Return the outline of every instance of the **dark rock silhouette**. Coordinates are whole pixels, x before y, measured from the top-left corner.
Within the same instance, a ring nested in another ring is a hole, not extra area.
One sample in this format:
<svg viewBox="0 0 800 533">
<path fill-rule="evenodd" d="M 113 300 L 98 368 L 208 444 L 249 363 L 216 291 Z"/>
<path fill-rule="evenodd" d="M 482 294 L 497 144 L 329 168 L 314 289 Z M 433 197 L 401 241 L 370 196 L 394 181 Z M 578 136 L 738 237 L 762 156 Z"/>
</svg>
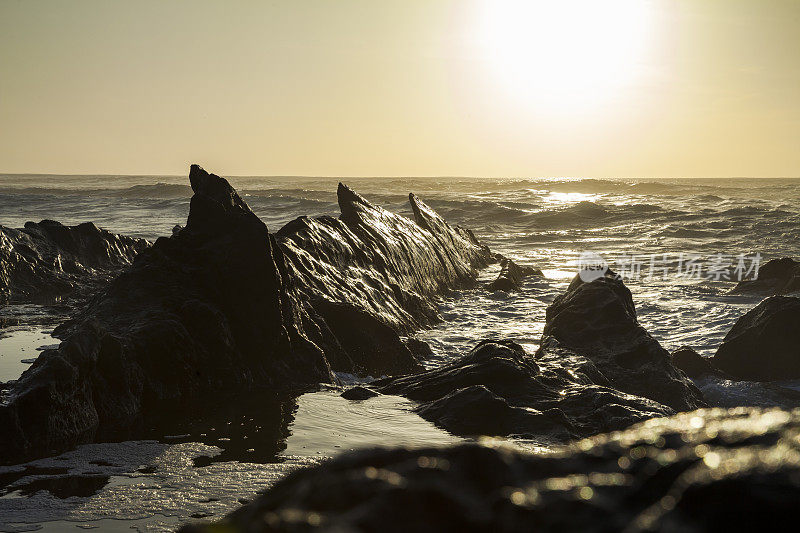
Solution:
<svg viewBox="0 0 800 533">
<path fill-rule="evenodd" d="M 543 277 L 542 272 L 538 269 L 528 266 L 520 266 L 510 259 L 504 258 L 502 261 L 502 268 L 497 279 L 487 286 L 488 289 L 494 291 L 500 290 L 505 292 L 518 291 L 520 290 L 522 282 L 526 277 L 533 276 Z"/>
<path fill-rule="evenodd" d="M 251 502 L 212 525 L 189 525 L 182 532 L 231 531 L 450 531 L 734 531 L 763 529 L 794 530 L 800 501 L 800 455 L 796 438 L 800 430 L 800 414 L 791 411 L 747 409 L 732 411 L 715 409 L 696 411 L 644 422 L 625 431 L 588 438 L 548 454 L 533 454 L 509 448 L 469 444 L 445 448 L 364 450 L 346 454 L 326 463 L 291 474 Z"/>
<path fill-rule="evenodd" d="M 759 268 L 757 277 L 740 281 L 732 290 L 733 293 L 746 293 L 768 295 L 782 295 L 794 292 L 800 291 L 800 262 L 787 257 L 769 261 Z"/>
<path fill-rule="evenodd" d="M 674 365 L 690 377 L 701 391 L 706 402 L 713 407 L 780 407 L 786 409 L 800 407 L 800 392 L 774 383 L 745 381 L 734 377 L 716 368 L 712 363 L 712 358 L 703 357 L 690 347 L 683 346 L 671 354 Z"/>
<path fill-rule="evenodd" d="M 711 364 L 708 359 L 703 357 L 692 348 L 687 346 L 683 346 L 675 350 L 671 355 L 673 364 L 690 378 L 698 378 L 706 375 L 713 374 L 718 372 Z"/>
<path fill-rule="evenodd" d="M 677 411 L 685 411 L 705 406 L 702 395 L 695 385 L 673 365 L 670 355 L 637 321 L 635 308 L 630 291 L 614 273 L 610 271 L 605 276 L 586 283 L 577 275 L 564 293 L 558 296 L 546 310 L 546 322 L 536 362 L 558 364 L 591 377 L 596 383 L 605 384 L 623 392 L 652 399 Z"/>
<path fill-rule="evenodd" d="M 422 368 L 417 355 L 412 352 L 393 329 L 368 312 L 351 304 L 343 303 L 335 303 L 322 299 L 313 301 L 313 309 L 324 321 L 329 333 L 317 343 L 323 348 L 330 361 L 332 367 L 336 370 L 362 375 L 373 375 L 377 376 L 401 374 L 420 371 Z M 316 336 L 311 339 L 317 341 Z"/>
<path fill-rule="evenodd" d="M 422 403 L 416 411 L 423 417 L 451 432 L 461 435 L 523 436 L 545 442 L 565 442 L 571 439 L 624 428 L 638 421 L 674 413 L 671 409 L 648 399 L 625 394 L 607 387 L 594 384 L 590 380 L 570 374 L 569 370 L 558 365 L 540 365 L 517 344 L 509 341 L 482 341 L 464 357 L 435 369 L 414 375 L 386 379 L 373 382 L 372 386 L 384 394 L 398 394 Z"/>
<path fill-rule="evenodd" d="M 190 403 L 219 392 L 259 388 L 288 389 L 332 380 L 330 368 L 321 350 L 304 336 L 296 305 L 291 298 L 281 253 L 264 224 L 256 217 L 226 181 L 193 165 L 190 176 L 193 192 L 187 225 L 174 237 L 160 239 L 136 258 L 133 265 L 93 299 L 82 313 L 58 329 L 64 340 L 56 350 L 45 350 L 10 390 L 7 404 L 0 406 L 0 448 L 3 461 L 32 454 L 62 450 L 101 433 L 132 425 L 143 415 L 173 403 Z"/>
<path fill-rule="evenodd" d="M 362 386 L 356 386 L 348 389 L 341 394 L 341 398 L 342 397 L 349 400 L 353 400 L 357 401 L 364 400 L 375 397 L 381 395 L 375 391 L 370 388 Z"/>
<path fill-rule="evenodd" d="M 547 320 L 540 348 L 534 356 L 526 354 L 522 347 L 510 341 L 483 341 L 464 357 L 435 369 L 414 375 L 389 378 L 372 383 L 375 388 L 384 394 L 398 394 L 423 403 L 417 410 L 421 416 L 454 433 L 462 435 L 515 435 L 551 442 L 564 442 L 571 439 L 624 428 L 641 420 L 706 406 L 700 390 L 673 364 L 669 353 L 638 324 L 631 294 L 623 282 L 612 274 L 587 283 L 576 277 L 565 293 L 556 298 L 547 311 Z"/>
<path fill-rule="evenodd" d="M 729 374 L 741 379 L 760 381 L 768 381 L 800 378 L 800 298 L 781 296 L 774 296 L 766 299 L 739 319 L 725 337 L 713 358 L 714 365 Z"/>
<path fill-rule="evenodd" d="M 129 266 L 135 256 L 150 245 L 146 240 L 114 234 L 98 228 L 90 222 L 72 226 L 66 226 L 51 220 L 44 220 L 38 223 L 28 222 L 22 230 L 0 226 L 0 302 L 42 300 L 79 294 L 84 295 L 107 281 L 123 268 Z"/>
<path fill-rule="evenodd" d="M 443 291 L 474 282 L 476 269 L 495 257 L 469 231 L 451 227 L 412 195 L 416 222 L 374 206 L 341 184 L 338 191 L 342 218 L 297 219 L 274 236 L 225 180 L 193 164 L 190 174 L 193 195 L 186 225 L 161 238 L 135 258 L 134 264 L 88 302 L 86 308 L 54 331 L 63 341 L 57 349 L 45 350 L 16 383 L 4 388 L 0 414 L 0 463 L 66 449 L 76 444 L 135 426 L 139 420 L 172 404 L 190 405 L 228 391 L 299 391 L 333 379 L 332 369 L 376 376 L 421 370 L 417 357 L 398 334 L 438 319 L 433 297 Z"/>
</svg>

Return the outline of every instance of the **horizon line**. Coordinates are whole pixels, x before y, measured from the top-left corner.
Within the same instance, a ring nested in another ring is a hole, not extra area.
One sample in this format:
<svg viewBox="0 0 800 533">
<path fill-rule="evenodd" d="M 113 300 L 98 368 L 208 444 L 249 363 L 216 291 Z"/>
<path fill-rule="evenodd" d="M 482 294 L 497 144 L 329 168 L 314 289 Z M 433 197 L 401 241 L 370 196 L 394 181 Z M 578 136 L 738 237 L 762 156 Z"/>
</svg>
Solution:
<svg viewBox="0 0 800 533">
<path fill-rule="evenodd" d="M 600 176 L 586 175 L 582 176 L 574 175 L 503 176 L 497 175 L 480 176 L 474 175 L 449 175 L 445 174 L 435 175 L 363 175 L 328 174 L 324 175 L 302 174 L 225 174 L 220 177 L 237 178 L 305 178 L 328 179 L 396 179 L 400 178 L 417 179 L 497 179 L 522 180 L 591 179 L 621 180 L 628 179 L 800 179 L 800 175 L 794 176 L 673 176 L 666 175 Z M 89 172 L 77 173 L 29 172 L 0 172 L 0 176 L 50 176 L 73 177 L 101 176 L 118 177 L 185 177 L 189 174 L 177 174 L 165 173 L 161 174 L 139 173 L 93 173 Z"/>
</svg>

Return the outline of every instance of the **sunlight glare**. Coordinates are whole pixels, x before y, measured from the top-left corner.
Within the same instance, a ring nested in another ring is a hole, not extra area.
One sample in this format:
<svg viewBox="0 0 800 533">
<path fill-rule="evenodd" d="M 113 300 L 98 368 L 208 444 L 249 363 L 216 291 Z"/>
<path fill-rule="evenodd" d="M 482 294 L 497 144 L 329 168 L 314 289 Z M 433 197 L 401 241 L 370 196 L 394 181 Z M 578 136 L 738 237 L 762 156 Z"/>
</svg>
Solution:
<svg viewBox="0 0 800 533">
<path fill-rule="evenodd" d="M 650 2 L 643 0 L 484 0 L 479 15 L 479 43 L 493 73 L 516 96 L 540 109 L 566 110 L 581 108 L 610 96 L 614 91 L 633 81 L 636 76 L 638 63 L 643 58 L 650 32 Z"/>
</svg>

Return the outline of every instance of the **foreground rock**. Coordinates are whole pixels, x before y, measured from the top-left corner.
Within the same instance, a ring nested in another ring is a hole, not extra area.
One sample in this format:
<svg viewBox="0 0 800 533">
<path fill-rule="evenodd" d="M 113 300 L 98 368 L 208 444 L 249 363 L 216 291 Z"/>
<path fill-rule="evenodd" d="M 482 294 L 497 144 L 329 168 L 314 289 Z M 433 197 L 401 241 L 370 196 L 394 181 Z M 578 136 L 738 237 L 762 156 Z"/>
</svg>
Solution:
<svg viewBox="0 0 800 533">
<path fill-rule="evenodd" d="M 762 381 L 793 379 L 800 378 L 800 298 L 781 296 L 775 296 L 766 299 L 739 319 L 728 333 L 713 358 L 714 365 L 733 376 L 742 379 Z"/>
<path fill-rule="evenodd" d="M 566 442 L 572 439 L 620 429 L 646 419 L 673 414 L 673 410 L 648 399 L 623 393 L 575 375 L 560 365 L 540 365 L 517 344 L 509 341 L 483 341 L 464 357 L 441 367 L 423 373 L 377 381 L 371 385 L 384 394 L 398 394 L 422 403 L 416 410 L 422 417 L 453 433 L 466 436 L 481 435 L 506 436 L 513 435 L 536 440 L 543 443 Z"/>
<path fill-rule="evenodd" d="M 800 262 L 788 258 L 773 259 L 761 266 L 755 279 L 747 279 L 739 282 L 730 292 L 769 295 L 782 295 L 800 291 Z"/>
<path fill-rule="evenodd" d="M 369 450 L 347 454 L 324 464 L 293 473 L 251 503 L 230 514 L 220 524 L 184 527 L 183 532 L 214 531 L 365 531 L 685 531 L 795 530 L 800 496 L 800 412 L 750 409 L 724 410 L 714 408 L 644 422 L 625 431 L 590 438 L 545 455 L 472 444 L 446 448 Z"/>
<path fill-rule="evenodd" d="M 520 266 L 510 259 L 504 258 L 502 261 L 502 268 L 496 280 L 489 284 L 488 289 L 494 291 L 502 290 L 506 292 L 519 291 L 524 278 L 531 276 L 543 277 L 541 270 L 528 266 Z"/>
<path fill-rule="evenodd" d="M 332 370 L 377 376 L 421 370 L 415 344 L 397 335 L 436 318 L 433 296 L 444 290 L 474 281 L 476 270 L 493 256 L 468 231 L 451 227 L 412 195 L 416 221 L 388 213 L 340 185 L 339 196 L 342 218 L 299 219 L 282 230 L 277 239 L 224 179 L 192 166 L 190 177 L 193 192 L 187 224 L 138 255 L 132 266 L 92 299 L 82 312 L 54 332 L 64 340 L 57 349 L 45 350 L 15 384 L 5 388 L 0 406 L 0 462 L 14 462 L 29 456 L 64 450 L 80 442 L 128 432 L 144 419 L 173 405 L 196 405 L 200 400 L 235 391 L 296 392 L 334 379 Z"/>
<path fill-rule="evenodd" d="M 38 223 L 28 222 L 23 229 L 14 229 L 0 226 L 0 303 L 37 300 L 47 300 L 72 295 L 77 292 L 85 294 L 108 280 L 123 268 L 129 266 L 136 255 L 146 249 L 150 244 L 145 240 L 114 234 L 98 228 L 90 222 L 72 226 L 66 226 L 51 220 L 44 220 Z"/>
<path fill-rule="evenodd" d="M 576 276 L 564 294 L 558 296 L 546 311 L 546 323 L 536 361 L 542 364 L 560 364 L 574 371 L 587 376 L 595 383 L 606 385 L 623 392 L 651 399 L 680 412 L 706 406 L 700 392 L 685 375 L 676 368 L 669 354 L 638 322 L 631 292 L 610 270 L 607 276 L 586 283 Z"/>
</svg>

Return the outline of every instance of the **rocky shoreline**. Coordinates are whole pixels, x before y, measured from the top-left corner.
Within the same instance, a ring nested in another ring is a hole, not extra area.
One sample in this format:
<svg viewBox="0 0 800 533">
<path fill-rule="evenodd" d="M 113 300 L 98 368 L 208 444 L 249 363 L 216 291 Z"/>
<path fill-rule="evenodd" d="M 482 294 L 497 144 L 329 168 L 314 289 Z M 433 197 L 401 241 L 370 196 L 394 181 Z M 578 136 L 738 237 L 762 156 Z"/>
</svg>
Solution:
<svg viewBox="0 0 800 533">
<path fill-rule="evenodd" d="M 458 289 L 518 291 L 525 278 L 543 275 L 489 250 L 470 230 L 451 225 L 415 195 L 408 195 L 413 219 L 388 212 L 340 183 L 337 194 L 341 216 L 301 217 L 271 233 L 227 181 L 193 164 L 189 177 L 193 193 L 187 223 L 153 243 L 112 234 L 88 224 L 69 227 L 47 220 L 16 231 L 0 226 L 0 294 L 10 301 L 58 296 L 75 298 L 77 311 L 53 332 L 62 344 L 44 351 L 18 381 L 0 385 L 0 464 L 11 464 L 68 450 L 80 443 L 141 436 L 142 421 L 157 417 L 167 427 L 187 411 L 231 392 L 269 394 L 279 404 L 303 391 L 340 382 L 337 373 L 357 376 L 361 384 L 342 393 L 349 401 L 366 402 L 378 395 L 398 395 L 415 402 L 415 413 L 450 433 L 466 437 L 490 436 L 521 439 L 554 449 L 546 457 L 477 444 L 425 450 L 359 451 L 292 475 L 251 504 L 225 518 L 221 525 L 236 530 L 379 529 L 391 515 L 389 530 L 458 528 L 471 530 L 564 529 L 708 529 L 710 524 L 738 524 L 736 512 L 724 518 L 713 494 L 785 493 L 774 505 L 776 523 L 784 524 L 790 506 L 800 502 L 796 437 L 800 393 L 771 382 L 800 375 L 797 339 L 800 323 L 800 298 L 773 295 L 737 321 L 713 358 L 705 359 L 688 347 L 671 354 L 639 324 L 632 293 L 612 271 L 591 282 L 576 278 L 548 307 L 540 347 L 533 355 L 508 338 L 478 340 L 469 352 L 433 369 L 423 367 L 430 347 L 408 335 L 439 322 L 438 297 Z M 795 283 L 795 265 L 784 259 L 766 268 L 766 281 L 746 281 L 737 291 L 783 293 Z M 732 381 L 757 392 L 748 398 L 714 396 L 705 385 L 714 380 Z M 498 261 L 502 267 L 496 281 L 479 287 L 478 271 Z M 770 499 L 755 496 L 754 515 L 769 513 Z M 276 409 L 274 434 L 285 431 L 285 411 Z"/>
</svg>

